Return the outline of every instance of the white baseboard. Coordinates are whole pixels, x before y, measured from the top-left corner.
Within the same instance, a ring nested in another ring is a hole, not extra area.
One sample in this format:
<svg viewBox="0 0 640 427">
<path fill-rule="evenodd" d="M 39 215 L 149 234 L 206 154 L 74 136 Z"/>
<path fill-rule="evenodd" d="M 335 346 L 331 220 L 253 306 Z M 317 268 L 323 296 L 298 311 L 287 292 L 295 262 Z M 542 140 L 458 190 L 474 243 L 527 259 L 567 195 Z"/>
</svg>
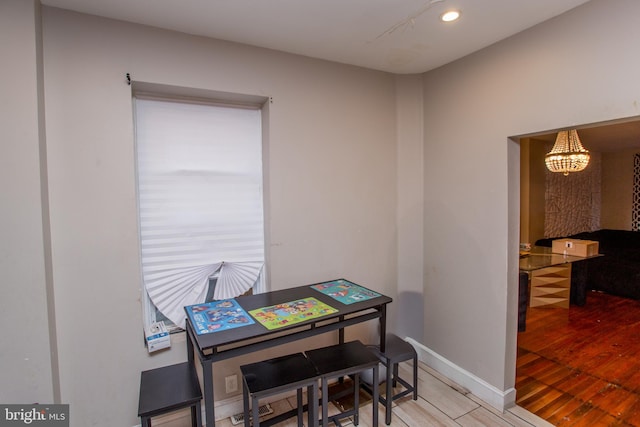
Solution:
<svg viewBox="0 0 640 427">
<path fill-rule="evenodd" d="M 215 414 L 216 422 L 243 412 L 243 405 L 242 394 L 222 400 L 215 400 Z M 153 426 L 172 427 L 178 425 L 184 425 L 186 420 L 190 420 L 191 414 L 189 410 L 185 410 L 177 411 L 158 416 L 153 419 Z M 276 395 L 261 399 L 260 404 L 272 403 L 287 398 L 296 396 L 296 391 L 294 390 Z M 206 418 L 205 412 L 204 402 L 202 402 L 201 407 L 203 426 Z M 141 427 L 140 423 L 138 425 L 132 427 Z"/>
<path fill-rule="evenodd" d="M 243 405 L 242 394 L 235 396 L 219 401 L 215 402 L 215 415 L 216 421 L 224 419 L 243 412 Z M 204 401 L 202 405 L 203 413 L 204 418 Z"/>
<path fill-rule="evenodd" d="M 224 400 L 215 402 L 215 409 L 216 421 L 219 421 L 237 414 L 243 412 L 243 406 L 242 395 L 238 395 Z M 186 420 L 190 420 L 191 416 L 189 408 L 180 410 L 157 416 L 153 418 L 153 425 L 158 426 L 171 427 L 188 423 Z M 204 426 L 205 414 L 204 402 L 201 402 L 201 415 Z M 142 427 L 140 424 L 132 427 Z"/>
<path fill-rule="evenodd" d="M 406 341 L 413 345 L 417 352 L 419 360 L 454 382 L 467 389 L 474 395 L 500 411 L 504 411 L 509 408 L 515 405 L 516 390 L 513 388 L 503 391 L 490 384 L 448 360 L 412 338 L 406 337 Z"/>
</svg>

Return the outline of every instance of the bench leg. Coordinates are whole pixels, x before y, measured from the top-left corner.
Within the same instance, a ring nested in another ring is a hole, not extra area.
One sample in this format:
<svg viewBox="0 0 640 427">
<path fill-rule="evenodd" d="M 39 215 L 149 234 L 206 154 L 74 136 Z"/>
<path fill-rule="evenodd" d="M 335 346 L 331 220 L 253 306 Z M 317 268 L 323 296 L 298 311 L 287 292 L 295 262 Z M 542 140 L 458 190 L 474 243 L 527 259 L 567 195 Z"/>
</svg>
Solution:
<svg viewBox="0 0 640 427">
<path fill-rule="evenodd" d="M 393 375 L 392 377 L 393 381 L 393 386 L 394 388 L 397 387 L 397 380 L 399 373 L 399 367 L 398 363 L 394 363 L 396 364 L 393 364 Z"/>
<path fill-rule="evenodd" d="M 251 411 L 252 409 L 253 418 L 252 423 L 254 427 L 260 426 L 259 425 L 259 399 L 254 397 L 252 399 Z"/>
<path fill-rule="evenodd" d="M 379 392 L 379 366 L 377 363 L 373 368 L 373 384 L 377 386 L 373 386 L 372 404 L 372 408 L 373 414 L 372 419 L 373 423 L 373 427 L 378 427 L 378 414 Z"/>
<path fill-rule="evenodd" d="M 303 427 L 303 407 L 302 392 L 302 388 L 298 388 L 296 392 L 297 396 L 297 413 L 298 427 Z"/>
<path fill-rule="evenodd" d="M 322 419 L 321 417 L 323 427 L 328 427 L 328 378 L 322 378 L 322 391 L 321 389 L 322 397 Z"/>
<path fill-rule="evenodd" d="M 391 423 L 391 416 L 394 390 L 393 389 L 395 379 L 394 376 L 395 369 L 390 365 L 390 361 L 391 360 L 387 359 L 387 373 L 385 387 L 386 385 L 385 408 L 385 424 L 388 425 Z"/>
<path fill-rule="evenodd" d="M 313 385 L 307 388 L 308 412 L 308 423 L 309 427 L 318 427 L 318 385 L 316 381 Z"/>
<path fill-rule="evenodd" d="M 201 406 L 200 402 L 196 402 L 191 408 L 192 420 L 192 427 L 202 427 L 201 410 Z"/>
<path fill-rule="evenodd" d="M 413 361 L 413 399 L 414 401 L 418 399 L 418 363 L 417 356 L 414 356 Z"/>
<path fill-rule="evenodd" d="M 355 410 L 354 417 L 354 425 L 358 426 L 359 422 L 359 387 L 360 387 L 359 383 L 360 373 L 356 373 L 354 376 L 354 412 Z"/>
<path fill-rule="evenodd" d="M 250 427 L 249 416 L 249 394 L 245 384 L 244 386 L 243 384 L 243 405 L 244 423 L 244 427 Z"/>
</svg>

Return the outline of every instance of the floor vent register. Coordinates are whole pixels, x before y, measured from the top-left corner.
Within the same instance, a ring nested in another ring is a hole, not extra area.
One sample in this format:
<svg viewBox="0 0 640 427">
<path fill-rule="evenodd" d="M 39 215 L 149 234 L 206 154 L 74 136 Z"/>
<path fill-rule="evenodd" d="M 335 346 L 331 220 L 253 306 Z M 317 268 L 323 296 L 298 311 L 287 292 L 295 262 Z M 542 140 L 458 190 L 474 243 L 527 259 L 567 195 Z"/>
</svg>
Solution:
<svg viewBox="0 0 640 427">
<path fill-rule="evenodd" d="M 274 411 L 269 404 L 264 404 L 266 405 L 261 405 L 259 408 L 259 416 L 262 417 L 274 413 Z M 244 413 L 240 413 L 230 417 L 231 422 L 233 425 L 237 425 L 243 423 L 244 421 Z"/>
</svg>

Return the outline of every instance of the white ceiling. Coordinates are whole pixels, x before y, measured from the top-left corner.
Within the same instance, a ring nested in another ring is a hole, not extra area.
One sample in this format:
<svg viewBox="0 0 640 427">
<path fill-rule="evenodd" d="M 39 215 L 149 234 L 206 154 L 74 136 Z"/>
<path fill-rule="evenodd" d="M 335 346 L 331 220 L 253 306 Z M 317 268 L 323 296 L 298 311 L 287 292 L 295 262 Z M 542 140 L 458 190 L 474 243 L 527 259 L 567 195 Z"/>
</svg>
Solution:
<svg viewBox="0 0 640 427">
<path fill-rule="evenodd" d="M 246 44 L 399 74 L 425 72 L 448 63 L 551 18 L 588 1 L 584 0 L 41 0 L 42 4 L 115 19 Z M 632 147 L 640 147 L 640 121 L 593 127 L 586 126 L 579 132 L 586 148 L 593 151 L 611 151 Z M 455 23 L 441 23 L 439 18 L 443 11 L 457 8 L 463 15 Z M 547 141 L 554 141 L 554 133 L 535 137 Z"/>
<path fill-rule="evenodd" d="M 40 0 L 45 5 L 193 34 L 242 43 L 399 74 L 425 72 L 457 59 L 558 15 L 588 0 Z M 455 23 L 442 23 L 438 19 L 444 11 L 454 8 L 462 12 L 461 18 Z"/>
</svg>

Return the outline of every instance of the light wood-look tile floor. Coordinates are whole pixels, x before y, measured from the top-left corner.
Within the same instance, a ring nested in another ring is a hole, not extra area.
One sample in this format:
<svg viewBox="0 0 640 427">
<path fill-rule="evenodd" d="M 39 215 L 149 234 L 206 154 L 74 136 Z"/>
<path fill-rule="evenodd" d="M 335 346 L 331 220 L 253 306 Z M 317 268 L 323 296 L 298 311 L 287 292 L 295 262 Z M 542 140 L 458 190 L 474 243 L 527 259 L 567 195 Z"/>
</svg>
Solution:
<svg viewBox="0 0 640 427">
<path fill-rule="evenodd" d="M 420 363 L 419 369 L 418 400 L 414 401 L 410 395 L 394 402 L 391 426 L 396 427 L 439 426 L 446 427 L 544 427 L 552 426 L 548 422 L 517 406 L 501 413 L 476 397 L 463 388 L 443 377 L 425 365 Z M 360 406 L 360 418 L 359 427 L 370 427 L 372 423 L 371 402 Z M 271 403 L 275 415 L 295 407 L 295 397 L 285 399 Z M 403 362 L 400 366 L 402 378 L 410 378 L 411 365 Z M 295 417 L 276 425 L 279 427 L 294 427 L 298 424 Z M 231 420 L 227 418 L 216 422 L 216 426 L 225 427 L 233 427 Z M 384 407 L 379 404 L 379 427 L 385 426 L 384 419 Z M 340 421 L 344 426 L 353 427 L 352 421 L 345 419 Z M 334 414 L 339 411 L 330 403 L 329 414 Z"/>
</svg>

